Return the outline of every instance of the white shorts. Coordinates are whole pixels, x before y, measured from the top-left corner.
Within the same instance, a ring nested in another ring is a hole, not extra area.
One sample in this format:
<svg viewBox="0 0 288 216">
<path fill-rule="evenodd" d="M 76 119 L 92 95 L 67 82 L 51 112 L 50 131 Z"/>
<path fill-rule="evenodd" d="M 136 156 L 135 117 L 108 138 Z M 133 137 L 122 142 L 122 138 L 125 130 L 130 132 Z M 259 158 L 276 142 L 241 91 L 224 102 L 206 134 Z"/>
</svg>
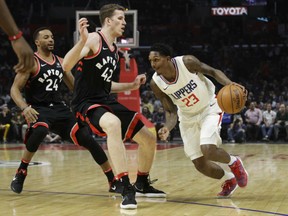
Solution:
<svg viewBox="0 0 288 216">
<path fill-rule="evenodd" d="M 184 120 L 185 119 L 189 119 L 190 121 L 180 122 L 179 126 L 181 134 L 182 139 L 184 144 L 184 149 L 186 156 L 192 160 L 196 159 L 204 155 L 202 153 L 199 145 L 212 144 L 217 145 L 217 146 L 221 144 L 222 140 L 220 136 L 221 123 L 222 119 L 222 112 L 216 101 L 213 106 L 209 106 L 203 110 L 203 112 L 193 116 L 185 116 Z"/>
</svg>

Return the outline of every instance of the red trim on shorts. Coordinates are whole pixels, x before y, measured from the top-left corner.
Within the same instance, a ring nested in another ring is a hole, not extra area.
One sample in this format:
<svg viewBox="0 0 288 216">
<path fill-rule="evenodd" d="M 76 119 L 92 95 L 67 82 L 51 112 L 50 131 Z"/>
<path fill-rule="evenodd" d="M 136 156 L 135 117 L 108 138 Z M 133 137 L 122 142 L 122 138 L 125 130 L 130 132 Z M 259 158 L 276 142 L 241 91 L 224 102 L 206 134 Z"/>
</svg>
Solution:
<svg viewBox="0 0 288 216">
<path fill-rule="evenodd" d="M 49 129 L 49 127 L 47 123 L 43 122 L 39 122 L 35 123 L 32 127 L 33 128 L 35 128 L 39 126 L 43 126 Z"/>
<path fill-rule="evenodd" d="M 217 125 L 219 126 L 221 124 L 223 116 L 223 112 L 221 113 L 219 113 L 219 120 Z"/>
<path fill-rule="evenodd" d="M 80 112 L 77 112 L 76 114 L 76 118 L 80 118 L 80 120 L 87 123 L 92 131 L 94 133 L 100 136 L 107 136 L 106 133 L 103 133 L 101 132 L 95 127 L 94 126 L 90 121 L 88 117 L 85 118 Z M 90 110 L 96 108 L 96 107 L 100 107 L 102 105 L 96 104 L 91 106 L 87 109 L 86 113 Z"/>
<path fill-rule="evenodd" d="M 76 134 L 79 129 L 79 125 L 76 123 L 72 128 L 70 134 L 70 136 L 72 140 L 75 145 L 79 146 L 78 139 L 77 141 Z"/>
<path fill-rule="evenodd" d="M 129 126 L 128 127 L 125 137 L 125 139 L 130 139 L 135 128 L 135 127 L 140 119 L 141 119 L 141 117 L 139 113 L 136 113 L 134 116 L 134 117 L 131 122 Z"/>
</svg>

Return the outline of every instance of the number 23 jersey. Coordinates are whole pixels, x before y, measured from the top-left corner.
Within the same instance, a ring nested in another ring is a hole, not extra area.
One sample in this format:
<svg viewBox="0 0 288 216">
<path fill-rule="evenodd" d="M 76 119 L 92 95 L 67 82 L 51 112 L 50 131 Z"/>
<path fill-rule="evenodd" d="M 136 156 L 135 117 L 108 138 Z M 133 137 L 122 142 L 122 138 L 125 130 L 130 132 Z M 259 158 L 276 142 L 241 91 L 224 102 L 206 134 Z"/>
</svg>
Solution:
<svg viewBox="0 0 288 216">
<path fill-rule="evenodd" d="M 215 96 L 215 87 L 213 83 L 201 73 L 191 73 L 186 67 L 183 61 L 183 56 L 179 56 L 171 59 L 176 71 L 176 79 L 172 82 L 167 81 L 164 77 L 155 73 L 153 75 L 153 79 L 161 91 L 168 95 L 176 106 L 178 107 L 178 113 L 180 118 L 183 115 L 190 115 L 197 114 L 201 111 L 208 106 Z"/>
<path fill-rule="evenodd" d="M 62 67 L 61 62 L 58 56 L 53 55 L 53 62 L 48 62 L 44 60 L 36 53 L 33 54 L 38 64 L 38 67 L 36 73 L 28 79 L 25 88 L 25 97 L 28 104 L 35 105 L 48 105 L 51 103 L 61 103 L 61 95 L 58 88 L 59 88 L 63 78 L 64 73 Z"/>
</svg>

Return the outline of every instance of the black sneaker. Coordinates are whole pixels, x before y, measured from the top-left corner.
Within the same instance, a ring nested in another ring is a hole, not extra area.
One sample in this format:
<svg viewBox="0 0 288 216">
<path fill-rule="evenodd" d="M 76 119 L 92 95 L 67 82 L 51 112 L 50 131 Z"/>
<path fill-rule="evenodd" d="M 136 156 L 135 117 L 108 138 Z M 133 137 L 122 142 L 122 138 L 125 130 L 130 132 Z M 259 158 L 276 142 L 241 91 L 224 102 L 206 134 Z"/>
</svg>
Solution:
<svg viewBox="0 0 288 216">
<path fill-rule="evenodd" d="M 137 207 L 137 203 L 135 199 L 135 191 L 132 185 L 130 184 L 126 186 L 125 185 L 122 193 L 122 203 L 120 205 L 121 208 L 124 209 L 136 209 Z"/>
<path fill-rule="evenodd" d="M 10 187 L 13 192 L 20 194 L 22 192 L 24 181 L 27 175 L 27 170 L 21 169 L 19 170 L 18 170 L 16 174 L 11 183 Z"/>
<path fill-rule="evenodd" d="M 166 193 L 157 189 L 156 189 L 150 185 L 154 182 L 151 182 L 149 179 L 148 181 L 144 183 L 140 182 L 136 182 L 133 186 L 136 192 L 136 196 L 139 197 L 159 198 L 164 198 L 166 197 Z"/>
<path fill-rule="evenodd" d="M 119 193 L 121 194 L 123 192 L 124 186 L 121 181 L 121 179 L 119 180 L 114 180 L 110 185 L 109 192 L 114 193 Z"/>
</svg>

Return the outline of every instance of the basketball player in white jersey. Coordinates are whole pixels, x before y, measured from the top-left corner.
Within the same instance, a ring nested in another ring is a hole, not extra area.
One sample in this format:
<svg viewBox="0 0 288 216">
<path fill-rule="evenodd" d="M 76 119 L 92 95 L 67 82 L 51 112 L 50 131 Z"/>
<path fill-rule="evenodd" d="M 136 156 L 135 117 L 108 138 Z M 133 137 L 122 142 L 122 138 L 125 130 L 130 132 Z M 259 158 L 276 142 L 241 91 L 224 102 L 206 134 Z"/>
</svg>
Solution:
<svg viewBox="0 0 288 216">
<path fill-rule="evenodd" d="M 152 45 L 149 55 L 149 59 L 151 66 L 155 71 L 151 81 L 151 87 L 157 98 L 161 100 L 163 106 L 166 112 L 166 123 L 158 132 L 160 139 L 166 140 L 170 131 L 174 128 L 177 122 L 177 115 L 180 122 L 179 126 L 184 145 L 184 150 L 187 157 L 191 159 L 198 171 L 211 178 L 223 180 L 222 190 L 216 195 L 219 197 L 229 197 L 235 191 L 238 186 L 243 187 L 247 186 L 248 175 L 239 157 L 231 156 L 224 149 L 217 147 L 222 142 L 219 134 L 222 116 L 222 111 L 219 107 L 215 95 L 215 85 L 204 75 L 208 75 L 216 79 L 220 84 L 225 85 L 233 83 L 224 73 L 201 62 L 195 57 L 191 55 L 178 56 L 172 59 L 172 49 L 168 46 L 160 43 Z M 218 162 L 229 165 L 231 172 L 227 172 L 214 162 Z M 243 86 L 241 86 L 246 95 L 247 92 Z"/>
</svg>

